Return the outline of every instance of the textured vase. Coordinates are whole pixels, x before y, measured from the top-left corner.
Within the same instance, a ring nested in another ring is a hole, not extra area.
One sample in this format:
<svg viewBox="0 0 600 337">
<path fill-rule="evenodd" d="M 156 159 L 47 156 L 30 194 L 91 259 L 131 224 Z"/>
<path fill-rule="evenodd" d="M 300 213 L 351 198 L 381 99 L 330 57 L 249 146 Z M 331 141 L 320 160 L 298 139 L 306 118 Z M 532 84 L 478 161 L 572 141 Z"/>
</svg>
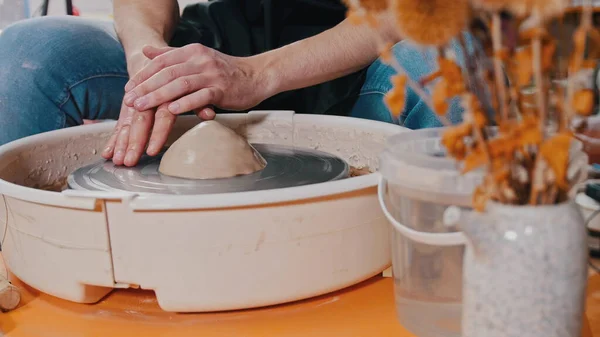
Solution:
<svg viewBox="0 0 600 337">
<path fill-rule="evenodd" d="M 484 213 L 469 212 L 461 217 L 460 225 L 469 242 L 464 256 L 463 300 L 463 314 L 462 323 L 463 337 L 580 337 L 585 303 L 585 293 L 587 282 L 587 250 L 584 220 L 573 202 L 558 205 L 529 207 L 490 204 Z"/>
</svg>

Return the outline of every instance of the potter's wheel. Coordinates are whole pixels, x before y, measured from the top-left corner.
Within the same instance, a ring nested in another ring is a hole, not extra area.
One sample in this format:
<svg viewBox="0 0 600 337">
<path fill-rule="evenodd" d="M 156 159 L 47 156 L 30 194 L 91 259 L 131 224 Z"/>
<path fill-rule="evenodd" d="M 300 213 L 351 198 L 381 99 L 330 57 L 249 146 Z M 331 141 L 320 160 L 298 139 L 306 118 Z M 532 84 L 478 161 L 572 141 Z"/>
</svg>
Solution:
<svg viewBox="0 0 600 337">
<path fill-rule="evenodd" d="M 98 154 L 114 130 L 116 121 L 63 129 L 35 135 L 0 146 L 0 230 L 5 229 L 2 255 L 13 274 L 36 291 L 76 303 L 98 303 L 115 289 L 138 288 L 152 291 L 161 310 L 172 312 L 214 312 L 262 307 L 302 300 L 341 289 L 368 279 L 390 266 L 389 224 L 379 205 L 377 194 L 378 174 L 369 174 L 345 180 L 347 165 L 378 170 L 378 160 L 388 137 L 408 130 L 393 124 L 345 117 L 277 111 L 218 115 L 217 119 L 224 125 L 241 132 L 270 163 L 262 172 L 242 178 L 199 181 L 162 177 L 155 172 L 161 158 L 145 158 L 137 168 L 114 167 L 111 162 L 102 161 Z M 175 141 L 198 124 L 197 116 L 180 116 L 175 123 L 170 140 Z M 80 184 L 89 184 L 84 190 L 43 189 L 38 186 L 60 186 L 71 172 L 71 188 L 84 188 Z M 282 178 L 266 174 L 276 167 L 273 157 L 283 161 L 288 171 L 280 171 Z M 136 182 L 134 189 L 150 193 L 124 192 L 123 182 Z M 129 306 L 125 311 L 146 319 L 146 315 Z M 198 195 L 216 189 L 220 191 L 254 191 Z M 85 308 L 105 313 L 103 307 L 90 305 Z M 197 196 L 180 190 L 183 183 Z M 195 184 L 209 184 L 199 193 Z M 100 172 L 112 177 L 103 182 Z"/>
<path fill-rule="evenodd" d="M 77 169 L 68 178 L 68 184 L 71 189 L 98 191 L 125 191 L 143 194 L 166 194 L 189 195 L 252 191 L 301 186 L 331 181 L 347 177 L 349 173 L 349 166 L 344 160 L 327 153 L 310 149 L 301 149 L 289 146 L 269 144 L 253 144 L 254 148 L 267 160 L 267 165 L 263 170 L 247 175 L 223 179 L 192 180 L 172 177 L 161 174 L 158 170 L 162 154 L 154 157 L 144 156 L 136 167 L 115 166 L 111 161 L 103 161 Z"/>
</svg>

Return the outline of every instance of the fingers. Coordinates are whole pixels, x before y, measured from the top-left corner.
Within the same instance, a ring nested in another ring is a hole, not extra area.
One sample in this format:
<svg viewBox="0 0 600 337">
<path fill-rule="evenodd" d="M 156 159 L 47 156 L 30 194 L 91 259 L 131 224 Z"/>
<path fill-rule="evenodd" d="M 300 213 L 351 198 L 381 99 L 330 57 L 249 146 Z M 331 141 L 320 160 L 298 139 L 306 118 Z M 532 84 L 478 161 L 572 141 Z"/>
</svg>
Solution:
<svg viewBox="0 0 600 337">
<path fill-rule="evenodd" d="M 154 121 L 154 110 L 147 110 L 145 111 L 136 111 L 133 116 L 129 137 L 127 144 L 126 153 L 123 164 L 126 166 L 135 166 L 138 162 L 147 144 L 151 128 Z"/>
<path fill-rule="evenodd" d="M 147 151 L 147 155 L 154 156 L 159 153 L 166 142 L 169 134 L 171 132 L 174 123 L 176 119 L 176 116 L 170 113 L 167 109 L 167 104 L 160 106 L 157 111 L 155 116 L 155 120 Z"/>
<path fill-rule="evenodd" d="M 217 104 L 223 95 L 222 91 L 214 87 L 211 87 L 202 89 L 191 94 L 181 98 L 168 105 L 168 110 L 173 114 L 181 114 L 186 112 L 191 111 L 198 107 L 213 105 L 217 105 Z"/>
<path fill-rule="evenodd" d="M 144 55 L 145 56 L 150 59 L 152 59 L 169 51 L 176 49 L 177 48 L 171 47 L 165 47 L 159 48 L 152 46 L 148 46 L 143 47 L 142 51 Z"/>
<path fill-rule="evenodd" d="M 176 64 L 182 63 L 189 59 L 193 54 L 207 48 L 198 44 L 194 44 L 179 48 L 175 48 L 165 52 L 157 56 L 149 62 L 149 64 L 143 69 L 131 78 L 125 87 L 125 91 L 128 92 L 151 77 L 158 72 L 163 69 Z"/>
<path fill-rule="evenodd" d="M 195 111 L 197 116 L 202 120 L 213 120 L 216 116 L 216 114 L 212 108 L 202 108 L 204 109 L 199 109 Z"/>
<path fill-rule="evenodd" d="M 176 49 L 165 53 L 155 58 L 151 61 L 140 71 L 131 78 L 130 79 L 125 86 L 125 91 L 128 92 L 151 77 L 155 74 L 161 70 L 165 68 L 176 64 L 183 63 L 187 58 L 186 54 L 180 49 Z"/>
<path fill-rule="evenodd" d="M 146 100 L 145 96 L 153 92 L 162 88 L 172 82 L 179 80 L 183 77 L 186 77 L 198 73 L 192 64 L 186 62 L 165 68 L 154 75 L 150 78 L 134 88 L 134 89 L 126 93 L 124 100 L 125 104 L 131 107 L 134 107 L 139 110 L 143 110 L 151 107 L 141 106 L 139 105 Z M 174 97 L 179 97 L 188 93 L 186 92 Z M 157 106 L 165 102 L 160 102 L 155 105 Z"/>
<path fill-rule="evenodd" d="M 131 124 L 125 124 L 121 127 L 117 136 L 114 153 L 112 157 L 112 160 L 115 165 L 119 166 L 124 164 L 125 155 L 129 139 L 129 135 L 131 126 Z"/>
<path fill-rule="evenodd" d="M 174 100 L 191 93 L 206 86 L 209 82 L 206 76 L 194 75 L 196 76 L 190 76 L 182 77 L 161 87 L 155 91 L 144 96 L 138 99 L 134 102 L 134 107 L 138 110 L 143 110 L 153 108 L 165 103 L 174 101 Z"/>
<path fill-rule="evenodd" d="M 124 125 L 131 123 L 131 117 L 134 113 L 134 109 L 128 108 L 126 105 L 122 104 L 121 109 L 117 123 L 113 132 L 106 145 L 104 151 L 103 149 L 102 155 L 105 159 L 109 159 L 113 158 L 118 138 L 122 130 Z"/>
<path fill-rule="evenodd" d="M 114 153 L 114 149 L 116 142 L 117 138 L 121 128 L 119 124 L 119 122 L 117 122 L 117 124 L 111 136 L 106 144 L 104 149 L 101 154 L 103 158 L 107 159 L 107 160 L 111 159 Z"/>
</svg>

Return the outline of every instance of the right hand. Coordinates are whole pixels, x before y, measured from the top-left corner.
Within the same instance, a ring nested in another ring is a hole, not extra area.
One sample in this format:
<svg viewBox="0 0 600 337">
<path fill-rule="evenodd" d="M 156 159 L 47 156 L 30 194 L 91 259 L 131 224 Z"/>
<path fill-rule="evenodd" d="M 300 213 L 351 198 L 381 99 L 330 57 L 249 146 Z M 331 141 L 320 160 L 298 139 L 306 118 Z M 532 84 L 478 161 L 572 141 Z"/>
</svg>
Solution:
<svg viewBox="0 0 600 337">
<path fill-rule="evenodd" d="M 157 155 L 162 149 L 172 128 L 177 116 L 169 112 L 167 108 L 170 102 L 167 102 L 155 108 L 144 111 L 139 111 L 122 103 L 120 114 L 113 133 L 102 152 L 102 156 L 106 159 L 111 159 L 115 165 L 135 166 L 141 157 L 147 144 L 148 145 L 146 153 L 151 156 Z M 140 52 L 128 58 L 128 71 L 131 76 L 135 75 L 151 61 Z M 202 120 L 209 120 L 215 118 L 215 113 L 211 108 L 206 108 L 195 112 Z"/>
</svg>

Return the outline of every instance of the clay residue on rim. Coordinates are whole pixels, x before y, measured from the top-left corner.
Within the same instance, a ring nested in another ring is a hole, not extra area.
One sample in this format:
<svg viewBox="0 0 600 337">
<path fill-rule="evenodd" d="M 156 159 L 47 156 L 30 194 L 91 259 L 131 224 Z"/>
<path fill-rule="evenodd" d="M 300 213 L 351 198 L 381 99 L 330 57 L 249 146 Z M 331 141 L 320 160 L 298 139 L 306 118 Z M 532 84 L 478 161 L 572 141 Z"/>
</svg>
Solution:
<svg viewBox="0 0 600 337">
<path fill-rule="evenodd" d="M 356 177 L 366 175 L 373 173 L 370 168 L 366 166 L 364 167 L 360 167 L 350 166 L 349 175 L 349 177 Z"/>
<path fill-rule="evenodd" d="M 19 185 L 41 190 L 60 192 L 67 188 L 67 177 L 74 170 L 80 167 L 96 161 L 101 160 L 100 151 L 111 133 L 99 133 L 99 134 L 75 136 L 65 140 L 59 139 L 41 144 L 32 144 L 23 147 L 11 154 L 6 154 L 0 167 L 0 179 Z"/>
</svg>

